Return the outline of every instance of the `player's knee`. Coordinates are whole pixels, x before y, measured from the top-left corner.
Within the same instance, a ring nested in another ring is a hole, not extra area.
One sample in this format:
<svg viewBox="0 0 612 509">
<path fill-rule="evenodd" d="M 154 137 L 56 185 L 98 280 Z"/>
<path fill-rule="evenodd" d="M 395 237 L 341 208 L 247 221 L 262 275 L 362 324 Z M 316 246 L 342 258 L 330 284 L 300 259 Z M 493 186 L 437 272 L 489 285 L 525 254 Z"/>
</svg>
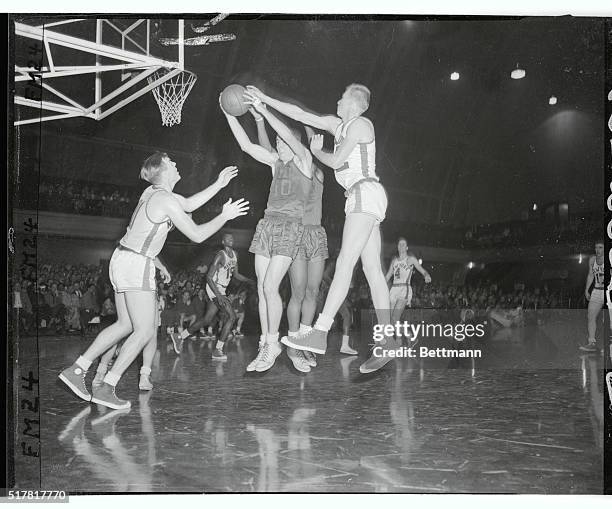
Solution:
<svg viewBox="0 0 612 509">
<path fill-rule="evenodd" d="M 143 346 L 150 341 L 153 336 L 155 332 L 153 325 L 144 325 L 140 326 L 136 326 L 134 329 L 133 334 L 139 345 Z"/>
<path fill-rule="evenodd" d="M 262 279 L 258 279 L 257 282 L 257 288 L 258 294 L 260 298 L 264 296 L 264 282 Z"/>
<path fill-rule="evenodd" d="M 306 293 L 306 286 L 303 284 L 292 284 L 291 289 L 291 299 L 295 301 L 301 302 L 305 297 Z"/>
<path fill-rule="evenodd" d="M 123 336 L 127 336 L 133 332 L 133 327 L 131 322 L 129 321 L 119 321 L 117 322 L 116 322 L 118 329 L 119 327 L 120 332 Z"/>
<path fill-rule="evenodd" d="M 380 265 L 375 263 L 369 262 L 362 262 L 362 269 L 366 278 L 366 279 L 370 280 L 380 274 L 382 275 L 382 271 Z"/>
<path fill-rule="evenodd" d="M 266 299 L 268 299 L 277 295 L 278 293 L 278 284 L 270 280 L 266 279 L 263 284 L 263 292 Z"/>
<path fill-rule="evenodd" d="M 356 264 L 360 254 L 348 249 L 342 248 L 338 256 L 336 263 L 336 271 L 344 269 L 345 270 L 352 270 Z"/>
<path fill-rule="evenodd" d="M 316 301 L 319 291 L 319 287 L 317 286 L 307 286 L 306 290 L 305 291 L 305 296 L 304 298 L 310 301 Z"/>
</svg>

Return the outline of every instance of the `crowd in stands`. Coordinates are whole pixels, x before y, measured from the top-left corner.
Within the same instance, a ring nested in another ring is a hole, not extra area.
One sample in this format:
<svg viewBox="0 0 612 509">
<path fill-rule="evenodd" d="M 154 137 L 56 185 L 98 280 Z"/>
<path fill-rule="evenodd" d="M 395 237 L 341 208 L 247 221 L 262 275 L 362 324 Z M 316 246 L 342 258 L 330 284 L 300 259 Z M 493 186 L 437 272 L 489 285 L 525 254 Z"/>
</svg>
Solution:
<svg viewBox="0 0 612 509">
<path fill-rule="evenodd" d="M 77 332 L 84 334 L 94 317 L 98 318 L 97 324 L 107 325 L 113 322 L 116 316 L 113 291 L 110 282 L 100 266 L 77 264 L 43 264 L 38 267 L 38 274 L 33 270 L 27 271 L 17 276 L 14 283 L 13 300 L 14 307 L 19 309 L 20 326 L 22 333 L 27 334 L 37 331 L 50 331 L 58 333 Z"/>
<path fill-rule="evenodd" d="M 23 334 L 38 332 L 84 334 L 112 323 L 116 318 L 113 291 L 105 269 L 102 265 L 58 264 L 43 263 L 38 266 L 38 285 L 35 284 L 36 273 L 32 271 L 18 275 L 15 280 L 13 297 L 14 307 L 19 308 L 20 327 Z M 494 309 L 511 309 L 536 310 L 585 306 L 577 297 L 570 301 L 568 291 L 550 289 L 545 285 L 529 288 L 519 283 L 513 288 L 502 288 L 488 280 L 463 284 L 435 281 L 427 285 L 417 278 L 413 283 L 414 295 L 411 307 L 422 309 L 455 310 L 469 309 L 486 313 Z M 207 266 L 203 264 L 191 269 L 174 272 L 170 283 L 158 283 L 161 331 L 187 326 L 204 315 L 208 299 L 205 293 Z M 257 329 L 257 292 L 247 285 L 239 285 L 233 280 L 228 289 L 228 297 L 243 320 L 247 317 L 246 328 Z M 362 310 L 372 309 L 370 291 L 362 271 L 356 270 L 349 296 L 355 322 L 354 326 L 358 327 Z M 284 303 L 289 301 L 290 287 L 286 279 L 281 288 Z M 579 288 L 573 294 L 582 294 Z"/>
</svg>

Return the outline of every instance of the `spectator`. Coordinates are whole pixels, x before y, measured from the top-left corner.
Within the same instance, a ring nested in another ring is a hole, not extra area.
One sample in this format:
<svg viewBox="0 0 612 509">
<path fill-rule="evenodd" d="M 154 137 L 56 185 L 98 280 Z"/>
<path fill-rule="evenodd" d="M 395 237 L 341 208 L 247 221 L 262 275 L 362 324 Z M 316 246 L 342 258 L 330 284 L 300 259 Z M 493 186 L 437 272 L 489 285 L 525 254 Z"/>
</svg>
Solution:
<svg viewBox="0 0 612 509">
<path fill-rule="evenodd" d="M 92 318 L 98 314 L 100 308 L 98 304 L 96 288 L 95 283 L 90 283 L 89 287 L 80 300 L 80 320 L 81 334 L 84 335 L 88 324 L 92 319 Z"/>
</svg>

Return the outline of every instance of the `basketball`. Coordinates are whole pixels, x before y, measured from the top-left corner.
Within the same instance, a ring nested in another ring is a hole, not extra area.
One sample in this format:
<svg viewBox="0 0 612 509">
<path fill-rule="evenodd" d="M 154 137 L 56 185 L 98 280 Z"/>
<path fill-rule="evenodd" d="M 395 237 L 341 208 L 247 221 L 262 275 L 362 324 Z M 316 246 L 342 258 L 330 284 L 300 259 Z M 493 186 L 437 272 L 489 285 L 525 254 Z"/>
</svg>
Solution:
<svg viewBox="0 0 612 509">
<path fill-rule="evenodd" d="M 221 94 L 221 104 L 225 112 L 234 117 L 244 115 L 249 109 L 249 105 L 244 102 L 243 95 L 245 91 L 244 87 L 238 84 L 233 84 L 226 87 Z"/>
</svg>

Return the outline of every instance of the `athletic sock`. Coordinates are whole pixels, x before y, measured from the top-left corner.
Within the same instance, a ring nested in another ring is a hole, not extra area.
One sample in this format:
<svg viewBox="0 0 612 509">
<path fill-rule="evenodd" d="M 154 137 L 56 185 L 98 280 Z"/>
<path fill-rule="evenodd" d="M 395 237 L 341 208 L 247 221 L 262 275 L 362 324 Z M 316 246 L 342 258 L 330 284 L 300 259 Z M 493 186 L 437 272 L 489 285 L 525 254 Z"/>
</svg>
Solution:
<svg viewBox="0 0 612 509">
<path fill-rule="evenodd" d="M 183 330 L 180 334 L 180 338 L 182 339 L 186 339 L 190 334 L 188 330 L 189 329 L 183 329 Z"/>
<path fill-rule="evenodd" d="M 108 384 L 114 387 L 115 387 L 120 379 L 120 375 L 115 374 L 111 371 L 111 372 L 107 373 L 103 381 Z"/>
<path fill-rule="evenodd" d="M 142 366 L 140 370 L 140 375 L 144 375 L 149 376 L 151 373 L 151 368 L 144 366 Z"/>
<path fill-rule="evenodd" d="M 271 344 L 278 343 L 279 338 L 279 334 L 278 332 L 273 334 L 272 333 L 268 333 L 266 337 L 266 343 Z"/>
<path fill-rule="evenodd" d="M 86 372 L 88 370 L 92 363 L 93 362 L 87 359 L 82 356 L 79 356 L 75 363 L 82 369 Z"/>
<path fill-rule="evenodd" d="M 326 316 L 322 314 L 320 314 L 315 324 L 315 328 L 319 330 L 321 330 L 327 332 L 329 331 L 333 323 L 333 317 L 331 318 Z"/>
<path fill-rule="evenodd" d="M 296 332 L 288 331 L 288 337 L 293 338 L 297 337 L 299 333 L 299 331 Z"/>
<path fill-rule="evenodd" d="M 222 341 L 217 341 L 217 344 L 216 349 L 221 351 L 223 350 L 224 342 Z"/>
<path fill-rule="evenodd" d="M 348 347 L 349 347 L 349 336 L 347 335 L 343 335 L 342 338 L 342 344 L 341 348 Z"/>
<path fill-rule="evenodd" d="M 302 335 L 307 334 L 313 328 L 309 325 L 307 325 L 300 323 L 300 325 L 299 334 Z"/>
</svg>

